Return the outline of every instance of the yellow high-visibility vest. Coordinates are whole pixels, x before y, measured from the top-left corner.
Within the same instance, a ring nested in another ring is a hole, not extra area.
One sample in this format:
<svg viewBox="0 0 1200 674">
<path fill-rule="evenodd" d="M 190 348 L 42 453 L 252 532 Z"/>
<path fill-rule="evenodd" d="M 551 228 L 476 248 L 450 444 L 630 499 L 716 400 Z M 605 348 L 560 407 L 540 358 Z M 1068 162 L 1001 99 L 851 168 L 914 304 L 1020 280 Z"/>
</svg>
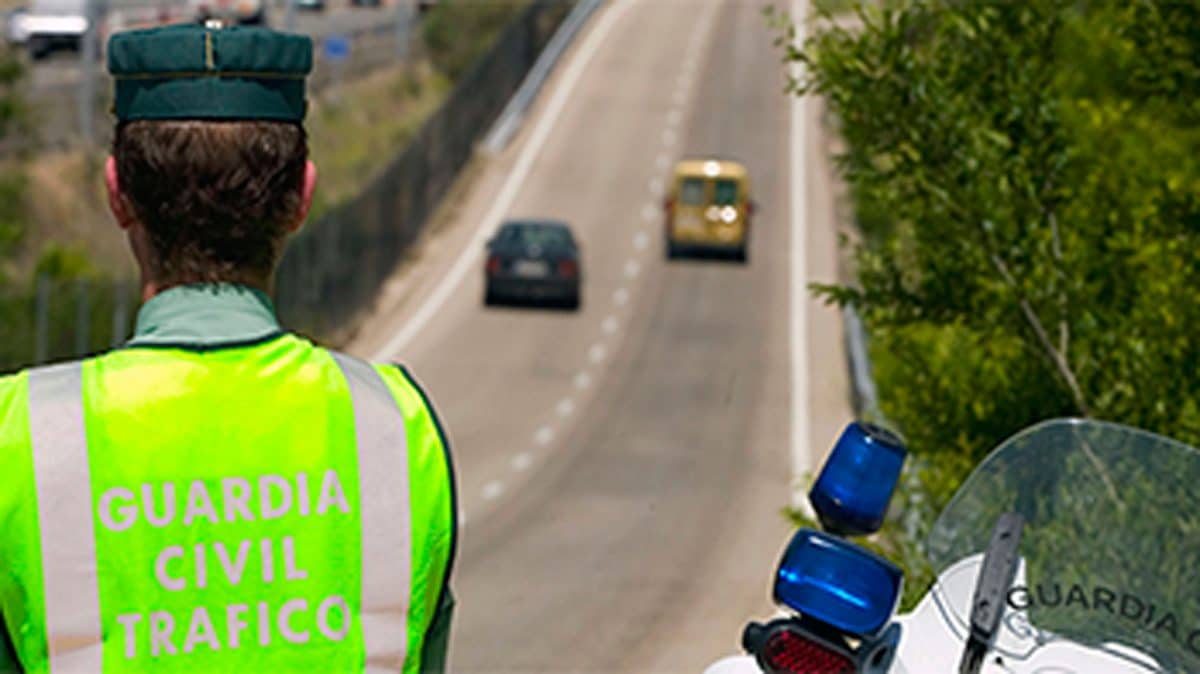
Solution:
<svg viewBox="0 0 1200 674">
<path fill-rule="evenodd" d="M 425 396 L 403 368 L 371 365 L 286 334 L 260 344 L 209 351 L 140 347 L 0 378 L 0 606 L 16 654 L 29 672 L 418 672 L 424 639 L 446 585 L 454 544 L 456 515 L 447 441 Z"/>
</svg>

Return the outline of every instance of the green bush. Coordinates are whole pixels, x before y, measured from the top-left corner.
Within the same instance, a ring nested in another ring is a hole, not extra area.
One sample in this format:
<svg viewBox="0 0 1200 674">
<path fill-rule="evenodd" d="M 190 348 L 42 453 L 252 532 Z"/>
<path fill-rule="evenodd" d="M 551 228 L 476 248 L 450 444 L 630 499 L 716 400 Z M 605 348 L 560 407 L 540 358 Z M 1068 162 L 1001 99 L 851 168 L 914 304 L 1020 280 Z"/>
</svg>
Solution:
<svg viewBox="0 0 1200 674">
<path fill-rule="evenodd" d="M 863 240 L 854 251 L 856 283 L 814 288 L 827 301 L 856 306 L 870 329 L 882 409 L 909 439 L 915 462 L 900 506 L 920 509 L 921 523 L 891 530 L 892 548 L 907 550 L 972 466 L 998 443 L 1024 426 L 1049 417 L 1077 415 L 1110 419 L 1200 445 L 1200 342 L 1191 335 L 1200 321 L 1200 66 L 1200 7 L 1196 3 L 1044 0 L 1028 4 L 914 0 L 859 10 L 861 26 L 824 28 L 787 55 L 808 68 L 798 92 L 823 96 L 837 118 L 848 149 L 839 161 L 863 222 Z"/>
</svg>

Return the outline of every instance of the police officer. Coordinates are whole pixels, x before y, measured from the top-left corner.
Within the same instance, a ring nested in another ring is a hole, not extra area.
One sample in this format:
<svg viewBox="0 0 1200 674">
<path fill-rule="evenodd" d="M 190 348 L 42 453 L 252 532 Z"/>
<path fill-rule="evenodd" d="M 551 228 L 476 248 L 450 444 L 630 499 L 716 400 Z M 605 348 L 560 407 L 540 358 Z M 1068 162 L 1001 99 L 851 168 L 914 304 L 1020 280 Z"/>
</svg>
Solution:
<svg viewBox="0 0 1200 674">
<path fill-rule="evenodd" d="M 307 157 L 305 79 L 311 68 L 311 43 L 306 37 L 211 24 L 168 27 L 114 34 L 107 57 L 115 83 L 116 136 L 105 174 L 111 208 L 139 263 L 145 301 L 129 346 L 96 358 L 33 370 L 0 379 L 0 626 L 17 666 L 35 672 L 410 672 L 443 670 L 451 606 L 448 581 L 455 543 L 453 476 L 445 436 L 424 393 L 404 368 L 369 364 L 316 346 L 279 328 L 267 293 L 285 239 L 306 220 L 317 172 Z"/>
</svg>

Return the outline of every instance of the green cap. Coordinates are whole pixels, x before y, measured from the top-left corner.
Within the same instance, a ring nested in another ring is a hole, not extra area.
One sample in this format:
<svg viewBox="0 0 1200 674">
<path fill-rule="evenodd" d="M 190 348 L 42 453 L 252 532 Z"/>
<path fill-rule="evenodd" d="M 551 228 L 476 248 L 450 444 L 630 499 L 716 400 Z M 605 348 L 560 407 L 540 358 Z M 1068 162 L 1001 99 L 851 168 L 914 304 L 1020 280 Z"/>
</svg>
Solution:
<svg viewBox="0 0 1200 674">
<path fill-rule="evenodd" d="M 183 24 L 115 33 L 108 42 L 108 68 L 115 82 L 114 109 L 118 121 L 182 119 L 303 121 L 306 112 L 305 79 L 312 69 L 312 41 L 306 36 L 282 33 L 259 27 L 221 27 L 217 25 Z"/>
</svg>

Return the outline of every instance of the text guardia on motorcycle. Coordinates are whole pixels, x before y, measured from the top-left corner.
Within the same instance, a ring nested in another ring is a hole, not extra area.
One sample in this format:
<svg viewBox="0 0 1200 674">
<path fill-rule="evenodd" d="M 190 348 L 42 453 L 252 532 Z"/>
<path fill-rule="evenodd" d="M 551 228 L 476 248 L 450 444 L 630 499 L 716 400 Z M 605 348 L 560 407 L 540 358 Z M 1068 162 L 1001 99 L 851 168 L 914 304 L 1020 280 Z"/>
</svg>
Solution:
<svg viewBox="0 0 1200 674">
<path fill-rule="evenodd" d="M 1135 428 L 1091 420 L 1064 419 L 1040 423 L 1003 442 L 973 471 L 934 524 L 925 548 L 938 578 L 911 613 L 895 616 L 904 574 L 896 565 L 847 540 L 880 530 L 906 455 L 902 441 L 886 430 L 856 421 L 845 429 L 808 496 L 824 530 L 800 529 L 787 544 L 773 582 L 773 597 L 786 616 L 745 627 L 742 640 L 748 655 L 729 657 L 710 666 L 705 674 L 818 674 L 1033 673 L 1200 672 L 1200 477 L 1200 450 Z"/>
</svg>

